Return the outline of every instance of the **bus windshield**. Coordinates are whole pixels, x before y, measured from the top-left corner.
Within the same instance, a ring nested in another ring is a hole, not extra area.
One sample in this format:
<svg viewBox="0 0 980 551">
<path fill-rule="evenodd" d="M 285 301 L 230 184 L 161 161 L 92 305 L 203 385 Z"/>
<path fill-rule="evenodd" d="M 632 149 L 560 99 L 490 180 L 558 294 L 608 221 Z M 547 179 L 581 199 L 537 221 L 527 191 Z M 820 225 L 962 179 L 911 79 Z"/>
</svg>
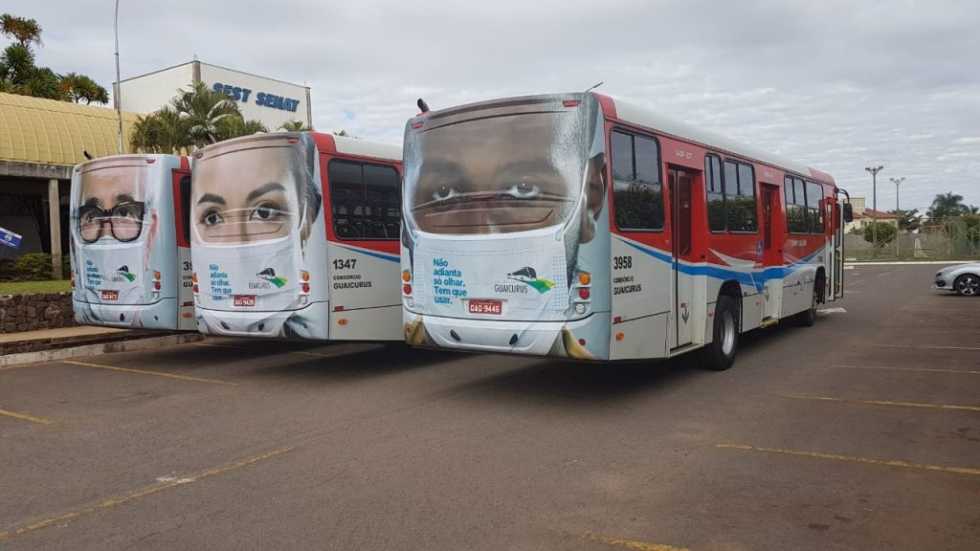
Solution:
<svg viewBox="0 0 980 551">
<path fill-rule="evenodd" d="M 408 135 L 408 139 L 415 142 L 407 147 L 417 155 L 417 172 L 406 175 L 406 210 L 415 226 L 421 231 L 444 234 L 489 234 L 527 231 L 561 224 L 570 217 L 582 191 L 584 170 L 592 137 L 582 128 L 585 117 L 573 110 L 552 109 L 542 106 L 539 111 L 505 114 L 495 110 L 482 117 L 478 110 L 466 119 Z"/>
</svg>

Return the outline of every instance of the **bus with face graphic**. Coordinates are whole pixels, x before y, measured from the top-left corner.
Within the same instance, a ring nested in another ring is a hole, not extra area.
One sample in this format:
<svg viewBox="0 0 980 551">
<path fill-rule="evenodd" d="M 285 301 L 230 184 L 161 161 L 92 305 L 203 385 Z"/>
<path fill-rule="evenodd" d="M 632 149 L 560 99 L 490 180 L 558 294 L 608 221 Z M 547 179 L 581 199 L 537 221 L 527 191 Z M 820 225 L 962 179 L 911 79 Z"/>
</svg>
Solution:
<svg viewBox="0 0 980 551">
<path fill-rule="evenodd" d="M 698 349 L 706 366 L 720 370 L 732 366 L 741 333 L 792 318 L 812 325 L 818 304 L 843 296 L 841 210 L 834 180 L 826 173 L 747 147 L 657 115 L 637 105 L 592 92 L 501 99 L 423 113 L 408 121 L 405 133 L 402 250 L 404 338 L 411 344 L 441 348 L 600 360 L 637 360 L 669 357 Z"/>
<path fill-rule="evenodd" d="M 399 147 L 314 132 L 277 132 L 234 139 L 206 147 L 194 155 L 191 209 L 194 302 L 200 331 L 214 335 L 321 340 L 401 340 L 398 243 L 400 224 L 401 151 Z"/>
<path fill-rule="evenodd" d="M 70 201 L 70 241 L 72 294 L 75 319 L 80 324 L 133 328 L 176 330 L 196 330 L 193 307 L 187 210 L 190 192 L 191 176 L 188 158 L 174 155 L 118 155 L 92 160 L 76 166 L 73 171 Z"/>
</svg>

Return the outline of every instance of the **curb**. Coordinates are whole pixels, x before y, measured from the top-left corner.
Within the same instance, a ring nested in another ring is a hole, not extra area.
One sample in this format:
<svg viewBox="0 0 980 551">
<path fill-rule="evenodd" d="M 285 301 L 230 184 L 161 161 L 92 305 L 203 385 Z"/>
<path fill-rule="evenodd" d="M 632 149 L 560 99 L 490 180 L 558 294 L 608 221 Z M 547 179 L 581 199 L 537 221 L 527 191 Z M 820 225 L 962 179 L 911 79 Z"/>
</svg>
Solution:
<svg viewBox="0 0 980 551">
<path fill-rule="evenodd" d="M 0 356 L 0 369 L 13 366 L 31 363 L 57 361 L 82 356 L 90 356 L 111 353 L 147 350 L 168 346 L 200 341 L 204 339 L 204 335 L 197 333 L 186 333 L 188 334 L 169 335 L 157 337 L 146 337 L 128 340 L 119 340 L 107 342 L 90 344 L 72 347 L 11 354 Z"/>
<path fill-rule="evenodd" d="M 946 261 L 935 260 L 931 261 L 845 261 L 844 266 L 866 266 L 889 265 L 957 265 L 978 262 L 974 260 L 952 260 Z"/>
</svg>

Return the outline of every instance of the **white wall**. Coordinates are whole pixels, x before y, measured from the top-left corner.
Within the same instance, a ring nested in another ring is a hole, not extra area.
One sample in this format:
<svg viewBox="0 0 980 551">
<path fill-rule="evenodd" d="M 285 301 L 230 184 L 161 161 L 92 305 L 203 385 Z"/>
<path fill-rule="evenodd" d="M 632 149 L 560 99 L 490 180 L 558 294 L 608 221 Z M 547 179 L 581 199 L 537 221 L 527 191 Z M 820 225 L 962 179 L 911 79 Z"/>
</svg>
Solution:
<svg viewBox="0 0 980 551">
<path fill-rule="evenodd" d="M 219 84 L 236 100 L 245 119 L 261 121 L 270 131 L 274 131 L 286 122 L 293 120 L 303 121 L 308 127 L 312 124 L 309 118 L 307 88 L 300 86 L 207 64 L 201 62 L 201 79 L 209 89 L 214 89 L 215 84 Z"/>
<path fill-rule="evenodd" d="M 128 80 L 122 80 L 121 90 L 122 110 L 137 113 L 150 113 L 168 104 L 181 88 L 187 88 L 191 85 L 193 77 L 193 68 L 192 63 L 188 63 Z"/>
</svg>

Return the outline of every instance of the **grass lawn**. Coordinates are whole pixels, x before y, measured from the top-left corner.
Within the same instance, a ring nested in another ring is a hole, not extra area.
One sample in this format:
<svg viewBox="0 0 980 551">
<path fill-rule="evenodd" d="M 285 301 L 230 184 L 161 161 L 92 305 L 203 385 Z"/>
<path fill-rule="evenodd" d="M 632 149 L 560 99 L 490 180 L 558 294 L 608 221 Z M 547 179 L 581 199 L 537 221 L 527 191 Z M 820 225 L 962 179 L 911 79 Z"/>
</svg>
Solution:
<svg viewBox="0 0 980 551">
<path fill-rule="evenodd" d="M 21 282 L 0 282 L 0 295 L 21 294 L 44 293 L 69 292 L 71 290 L 70 281 L 66 280 L 27 281 Z"/>
</svg>

